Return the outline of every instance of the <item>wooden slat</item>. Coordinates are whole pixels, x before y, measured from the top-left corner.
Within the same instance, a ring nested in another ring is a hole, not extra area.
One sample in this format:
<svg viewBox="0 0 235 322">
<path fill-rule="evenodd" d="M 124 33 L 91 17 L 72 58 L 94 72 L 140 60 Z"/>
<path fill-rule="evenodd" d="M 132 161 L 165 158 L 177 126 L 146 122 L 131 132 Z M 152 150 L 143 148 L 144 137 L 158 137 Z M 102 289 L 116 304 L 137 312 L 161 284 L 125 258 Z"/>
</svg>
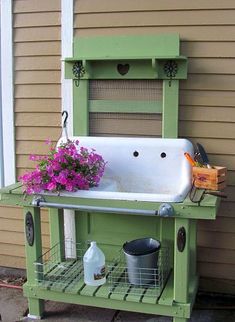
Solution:
<svg viewBox="0 0 235 322">
<path fill-rule="evenodd" d="M 235 234 L 235 218 L 218 217 L 215 221 L 207 221 L 199 220 L 198 223 L 198 229 L 204 231 L 224 232 L 233 233 Z"/>
<path fill-rule="evenodd" d="M 22 28 L 16 28 L 14 34 L 14 41 L 15 43 L 19 42 L 23 42 L 46 41 L 56 41 L 60 40 L 60 28 L 58 27 L 53 27 L 49 26 L 51 27 L 42 27 Z"/>
<path fill-rule="evenodd" d="M 210 57 L 211 58 L 189 58 L 188 61 L 188 70 L 189 74 L 215 74 L 219 75 L 228 74 L 234 74 L 235 72 L 235 62 L 234 57 L 232 58 L 224 58 L 226 59 L 218 58 L 214 59 Z"/>
<path fill-rule="evenodd" d="M 230 264 L 235 265 L 235 250 L 222 249 L 218 249 L 210 247 L 198 247 L 197 256 L 198 261 L 200 262 L 204 262 L 219 263 Z"/>
<path fill-rule="evenodd" d="M 94 296 L 94 294 L 98 289 L 98 287 L 85 285 L 85 286 L 80 292 L 81 295 L 88 296 Z"/>
<path fill-rule="evenodd" d="M 217 138 L 206 138 L 198 136 L 198 138 L 190 138 L 190 141 L 194 144 L 198 143 L 202 144 L 205 148 L 208 154 L 221 154 L 234 155 L 235 153 L 235 144 L 234 140 L 230 140 Z"/>
<path fill-rule="evenodd" d="M 181 54 L 186 56 L 187 57 L 194 57 L 198 58 L 201 57 L 205 58 L 206 57 L 211 59 L 212 58 L 234 58 L 235 56 L 235 43 L 233 42 L 212 42 L 214 41 L 206 42 L 199 42 L 185 41 L 181 41 Z"/>
<path fill-rule="evenodd" d="M 133 286 L 132 286 L 129 291 L 127 296 L 126 297 L 126 301 L 135 302 L 139 303 L 144 296 L 146 289 L 141 287 L 138 287 L 137 291 L 136 288 Z M 154 297 L 155 302 L 156 304 L 156 300 Z"/>
<path fill-rule="evenodd" d="M 213 263 L 200 263 L 199 261 L 198 266 L 200 276 L 205 277 L 227 279 L 234 279 L 235 273 L 235 266 L 233 265 L 225 264 L 221 264 L 217 263 L 216 265 Z"/>
<path fill-rule="evenodd" d="M 0 218 L 0 226 L 1 231 L 6 231 L 17 232 L 22 233 L 20 232 L 24 231 L 24 224 L 23 220 L 7 218 L 8 219 L 2 218 Z M 47 235 L 49 235 L 49 230 L 48 223 L 46 223 L 42 222 L 41 226 L 42 232 L 42 234 Z"/>
<path fill-rule="evenodd" d="M 234 82 L 235 80 L 235 75 L 225 75 L 209 74 L 211 75 L 205 74 L 198 74 L 200 75 L 194 74 L 189 74 L 187 80 L 183 80 L 182 79 L 180 88 L 186 90 L 184 89 L 205 90 L 212 90 L 227 91 L 232 90 L 232 92 L 235 88 Z"/>
<path fill-rule="evenodd" d="M 52 273 L 53 277 L 58 277 L 58 281 L 55 281 L 50 287 L 51 290 L 65 291 L 67 285 L 70 285 L 70 282 L 76 277 L 79 272 L 78 264 L 75 260 L 74 262 L 62 262 L 59 266 L 57 270 L 57 271 Z M 69 268 L 65 270 L 64 267 L 68 267 Z"/>
<path fill-rule="evenodd" d="M 20 207 L 4 206 L 0 206 L 0 218 L 6 218 L 22 220 L 23 222 L 23 209 Z M 48 223 L 48 211 L 45 209 L 41 209 L 41 221 L 44 222 Z"/>
<path fill-rule="evenodd" d="M 199 25 L 201 26 L 234 25 L 234 14 L 235 10 L 230 9 L 228 10 L 193 10 L 175 11 L 172 16 L 172 11 L 143 11 L 139 12 L 135 11 L 123 12 L 115 12 L 91 13 L 75 14 L 75 18 L 74 22 L 75 28 L 89 28 L 120 27 L 159 26 L 195 26 Z"/>
<path fill-rule="evenodd" d="M 234 295 L 235 293 L 235 281 L 231 279 L 224 279 L 205 277 L 201 277 L 199 283 L 199 290 L 202 291 L 210 292 L 215 293 L 223 293 Z"/>
<path fill-rule="evenodd" d="M 196 10 L 211 9 L 211 2 L 207 0 L 206 1 L 200 0 L 193 2 L 185 0 L 180 0 L 172 2 L 171 0 L 158 0 L 157 2 L 154 0 L 150 0 L 143 2 L 142 1 L 130 0 L 129 1 L 121 0 L 117 2 L 108 0 L 92 0 L 80 1 L 76 0 L 74 10 L 77 13 L 83 13 L 92 12 L 90 13 L 99 12 L 103 12 L 142 11 L 148 11 L 157 10 L 155 11 L 167 10 L 172 11 L 189 9 L 192 10 Z M 235 8 L 233 0 L 222 1 L 216 0 L 213 3 L 213 9 L 230 9 Z"/>
<path fill-rule="evenodd" d="M 15 98 L 56 98 L 56 99 L 60 97 L 60 85 L 48 84 L 46 85 L 16 85 L 15 88 Z"/>
<path fill-rule="evenodd" d="M 0 249 L 0 256 L 3 255 L 5 255 L 25 258 L 25 246 L 23 245 L 18 245 L 12 244 L 2 243 Z M 45 252 L 49 249 L 47 248 L 43 248 L 43 252 Z"/>
<path fill-rule="evenodd" d="M 51 113 L 57 112 L 61 112 L 61 102 L 60 98 L 18 98 L 15 103 L 15 112 L 32 112 L 30 113 L 38 112 L 42 113 L 43 112 L 53 112 Z"/>
<path fill-rule="evenodd" d="M 200 246 L 207 247 L 211 247 L 220 249 L 224 249 L 235 250 L 235 234 L 231 233 L 227 233 L 203 231 L 198 231 L 198 245 Z"/>
<path fill-rule="evenodd" d="M 235 186 L 235 171 L 227 171 L 227 177 L 228 175 L 227 180 L 227 184 L 231 186 Z"/>
<path fill-rule="evenodd" d="M 10 231 L 1 231 L 0 238 L 0 244 L 6 244 L 4 243 L 21 245 L 23 246 L 25 243 L 25 237 L 23 232 L 13 232 L 9 230 Z M 44 247 L 49 248 L 50 243 L 49 242 L 49 236 L 47 235 L 43 235 L 44 245 Z"/>
<path fill-rule="evenodd" d="M 61 114 L 59 113 L 48 113 L 50 114 L 44 113 L 16 113 L 15 125 L 18 126 L 35 126 L 33 125 L 42 126 L 47 126 L 51 127 L 52 126 L 61 126 Z"/>
<path fill-rule="evenodd" d="M 179 96 L 180 100 L 180 104 L 185 105 L 209 106 L 229 106 L 234 107 L 235 93 L 234 91 L 223 91 L 217 90 L 219 91 L 211 90 L 193 90 L 189 89 L 191 90 L 180 90 L 180 94 Z"/>
<path fill-rule="evenodd" d="M 56 98 L 60 97 L 60 87 L 59 85 L 49 84 L 45 85 L 16 85 L 15 88 L 15 98 Z"/>
<path fill-rule="evenodd" d="M 18 141 L 16 145 L 16 154 L 24 155 L 24 154 L 28 155 L 33 154 L 44 155 L 48 154 L 49 149 L 47 145 L 44 144 L 44 142 L 34 141 Z"/>
<path fill-rule="evenodd" d="M 36 0 L 29 0 L 31 1 L 25 0 L 17 0 L 19 1 L 14 1 L 13 11 L 14 13 L 31 12 L 37 12 L 56 11 L 60 11 L 60 9 L 61 1 L 59 0 L 47 1 L 49 0 L 40 0 L 40 2 L 39 2 Z"/>
<path fill-rule="evenodd" d="M 199 121 L 220 122 L 224 122 L 235 123 L 235 109 L 231 107 L 226 107 L 220 106 L 222 107 L 216 106 L 218 107 L 204 106 L 188 106 L 181 105 L 180 110 L 180 120 L 184 120 L 184 121 L 188 120 L 193 121 Z"/>
<path fill-rule="evenodd" d="M 81 36 L 109 35 L 119 35 L 123 34 L 128 35 L 135 34 L 140 35 L 162 33 L 179 33 L 183 41 L 235 41 L 235 27 L 230 25 L 226 26 L 219 26 L 219 33 L 218 30 L 218 26 L 190 26 L 190 28 L 187 26 L 153 26 L 145 27 L 147 26 L 127 27 L 105 27 L 105 22 L 101 28 L 83 28 L 75 29 L 74 35 L 78 37 Z"/>
<path fill-rule="evenodd" d="M 0 249 L 0 254 L 3 255 L 9 255 L 19 257 L 25 257 L 25 247 L 22 245 L 15 245 L 4 243 L 2 243 Z"/>
<path fill-rule="evenodd" d="M 0 218 L 4 218 L 21 219 L 22 221 L 23 217 L 23 213 L 22 208 L 18 207 L 1 206 L 0 207 Z"/>
<path fill-rule="evenodd" d="M 19 85 L 20 84 L 60 84 L 60 72 L 58 71 L 44 71 L 40 70 L 42 71 L 17 71 L 15 74 L 15 84 Z"/>
<path fill-rule="evenodd" d="M 212 164 L 217 165 L 225 166 L 230 170 L 235 170 L 235 155 L 209 155 L 210 161 Z"/>
<path fill-rule="evenodd" d="M 183 137 L 193 137 L 212 138 L 216 138 L 233 139 L 234 137 L 234 123 L 213 122 L 185 121 L 180 121 L 179 124 L 179 135 Z"/>
<path fill-rule="evenodd" d="M 21 70 L 34 70 L 32 71 L 39 70 L 60 70 L 60 56 L 31 56 L 27 57 L 16 57 L 15 60 L 15 71 Z"/>
<path fill-rule="evenodd" d="M 34 56 L 58 56 L 59 58 L 61 51 L 61 46 L 60 41 L 52 41 L 48 42 L 20 42 L 15 44 L 14 49 L 14 55 L 15 57 Z"/>
<path fill-rule="evenodd" d="M 14 22 L 13 27 L 17 28 L 28 27 L 35 27 L 42 26 L 40 27 L 51 26 L 60 26 L 60 12 L 54 12 L 56 11 L 52 12 L 43 12 L 27 13 L 23 13 L 15 14 L 14 17 Z"/>
<path fill-rule="evenodd" d="M 167 282 L 167 287 L 165 287 L 159 300 L 158 303 L 164 305 L 172 305 L 173 301 L 173 284 L 174 280 L 173 279 L 173 274 L 172 272 Z"/>
<path fill-rule="evenodd" d="M 56 141 L 60 138 L 61 132 L 61 128 L 57 127 L 48 127 L 50 128 L 44 127 L 23 127 L 21 126 L 16 128 L 16 140 L 20 140 L 37 141 L 41 141 L 49 139 L 55 141 Z"/>
<path fill-rule="evenodd" d="M 235 210 L 234 212 L 235 206 L 235 202 L 221 202 L 221 205 L 220 206 L 218 215 L 224 217 L 231 217 L 235 218 Z"/>
<path fill-rule="evenodd" d="M 25 268 L 25 259 L 24 257 L 20 257 L 7 255 L 1 255 L 0 253 L 0 266 L 7 267 L 11 267 L 23 269 Z"/>
</svg>

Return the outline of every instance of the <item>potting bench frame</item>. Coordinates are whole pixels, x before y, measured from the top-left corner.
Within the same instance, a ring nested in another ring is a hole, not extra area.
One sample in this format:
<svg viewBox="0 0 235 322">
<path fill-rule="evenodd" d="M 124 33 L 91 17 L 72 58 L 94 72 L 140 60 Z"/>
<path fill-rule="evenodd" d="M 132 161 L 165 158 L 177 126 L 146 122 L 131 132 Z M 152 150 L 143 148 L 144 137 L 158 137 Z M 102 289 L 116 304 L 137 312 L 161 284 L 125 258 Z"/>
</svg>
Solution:
<svg viewBox="0 0 235 322">
<path fill-rule="evenodd" d="M 24 208 L 24 214 L 26 219 L 26 233 L 33 237 L 30 244 L 28 237 L 25 242 L 26 256 L 27 281 L 24 287 L 24 293 L 28 300 L 30 317 L 39 317 L 43 315 L 44 307 L 44 300 L 49 300 L 115 309 L 169 316 L 173 317 L 173 322 L 185 322 L 190 316 L 198 286 L 198 278 L 196 270 L 196 227 L 197 219 L 215 219 L 219 204 L 218 197 L 206 195 L 200 203 L 192 203 L 188 197 L 181 203 L 171 203 L 175 213 L 169 217 L 122 214 L 118 213 L 98 213 L 94 211 L 89 211 L 89 207 L 98 207 L 128 209 L 158 210 L 161 203 L 157 202 L 77 198 L 43 194 L 44 201 L 50 204 L 57 203 L 62 207 L 49 208 L 50 246 L 58 248 L 61 263 L 64 259 L 63 208 L 72 208 L 76 209 L 80 206 L 87 207 L 88 211 L 76 211 L 76 233 L 77 241 L 83 243 L 89 240 L 95 240 L 105 253 L 107 261 L 110 261 L 126 240 L 144 237 L 153 237 L 168 245 L 170 257 L 169 262 L 172 269 L 160 296 L 145 296 L 145 292 L 140 295 L 132 294 L 130 289 L 126 294 L 118 294 L 110 292 L 110 287 L 106 284 L 100 287 L 93 287 L 85 285 L 81 280 L 61 288 L 55 287 L 51 284 L 44 287 L 38 279 L 38 272 L 35 267 L 42 255 L 42 238 L 40 209 L 35 202 L 35 196 L 23 196 L 21 185 L 17 184 L 1 189 L 1 204 L 20 206 Z M 73 57 L 65 59 L 65 73 L 66 77 L 74 80 L 73 91 L 73 113 L 74 135 L 78 136 L 89 135 L 89 112 L 154 113 L 162 113 L 162 138 L 178 138 L 178 110 L 179 80 L 187 78 L 187 59 L 179 54 L 180 43 L 178 35 L 150 35 L 144 36 L 82 37 L 74 40 L 74 50 Z M 89 99 L 89 81 L 93 79 L 103 80 L 112 79 L 118 80 L 125 79 L 159 79 L 163 81 L 163 96 L 161 101 L 136 102 L 119 100 L 115 102 L 103 101 L 94 101 Z M 29 213 L 32 219 L 31 225 L 27 220 Z"/>
</svg>

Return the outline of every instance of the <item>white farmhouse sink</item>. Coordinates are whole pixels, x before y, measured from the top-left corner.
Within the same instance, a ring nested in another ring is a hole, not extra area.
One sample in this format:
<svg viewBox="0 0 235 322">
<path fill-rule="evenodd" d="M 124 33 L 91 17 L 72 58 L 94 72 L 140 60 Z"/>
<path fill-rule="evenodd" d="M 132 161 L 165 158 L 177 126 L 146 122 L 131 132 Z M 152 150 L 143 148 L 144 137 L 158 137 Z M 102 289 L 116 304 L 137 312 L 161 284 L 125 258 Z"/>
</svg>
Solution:
<svg viewBox="0 0 235 322">
<path fill-rule="evenodd" d="M 61 193 L 62 196 L 68 196 L 86 198 L 91 198 L 121 200 L 129 200 L 161 202 L 180 202 L 184 200 L 190 189 L 191 185 L 191 167 L 184 155 L 184 151 L 193 155 L 193 147 L 190 141 L 183 139 L 138 138 L 98 137 L 71 137 L 70 140 L 79 140 L 81 146 L 95 149 L 97 153 L 101 155 L 107 163 L 103 177 L 100 182 L 99 186 L 88 190 L 81 190 L 72 193 L 68 192 Z M 67 141 L 63 137 L 58 143 Z"/>
</svg>

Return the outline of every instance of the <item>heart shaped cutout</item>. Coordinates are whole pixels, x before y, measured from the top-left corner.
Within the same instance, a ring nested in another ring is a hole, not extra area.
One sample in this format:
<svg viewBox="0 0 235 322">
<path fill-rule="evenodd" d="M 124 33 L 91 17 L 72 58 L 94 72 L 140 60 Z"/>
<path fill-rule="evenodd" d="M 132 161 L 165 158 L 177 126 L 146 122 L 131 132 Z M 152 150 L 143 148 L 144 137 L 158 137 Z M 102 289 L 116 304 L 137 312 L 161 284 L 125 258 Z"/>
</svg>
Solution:
<svg viewBox="0 0 235 322">
<path fill-rule="evenodd" d="M 129 64 L 118 64 L 117 66 L 117 70 L 119 73 L 119 74 L 123 76 L 124 75 L 128 73 L 130 66 Z"/>
</svg>

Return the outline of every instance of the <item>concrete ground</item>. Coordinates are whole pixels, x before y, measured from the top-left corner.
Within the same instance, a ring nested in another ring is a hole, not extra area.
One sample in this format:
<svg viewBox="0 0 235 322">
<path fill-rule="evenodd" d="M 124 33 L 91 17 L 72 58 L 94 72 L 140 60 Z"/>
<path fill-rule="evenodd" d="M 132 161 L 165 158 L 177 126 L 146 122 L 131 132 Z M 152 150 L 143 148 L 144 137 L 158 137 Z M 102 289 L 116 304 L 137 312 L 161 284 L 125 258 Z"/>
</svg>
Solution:
<svg viewBox="0 0 235 322">
<path fill-rule="evenodd" d="M 111 310 L 63 303 L 47 301 L 45 307 L 45 318 L 41 321 L 56 322 L 169 322 L 173 320 L 171 318 L 155 316 L 146 314 L 140 314 L 129 312 Z M 231 322 L 235 321 L 235 297 L 208 296 L 204 294 L 198 296 L 196 304 L 191 317 L 190 322 Z M 40 321 L 27 318 L 28 309 L 26 297 L 24 298 L 21 290 L 11 289 L 0 287 L 0 321 L 5 322 L 16 322 L 25 321 L 23 322 Z"/>
</svg>

